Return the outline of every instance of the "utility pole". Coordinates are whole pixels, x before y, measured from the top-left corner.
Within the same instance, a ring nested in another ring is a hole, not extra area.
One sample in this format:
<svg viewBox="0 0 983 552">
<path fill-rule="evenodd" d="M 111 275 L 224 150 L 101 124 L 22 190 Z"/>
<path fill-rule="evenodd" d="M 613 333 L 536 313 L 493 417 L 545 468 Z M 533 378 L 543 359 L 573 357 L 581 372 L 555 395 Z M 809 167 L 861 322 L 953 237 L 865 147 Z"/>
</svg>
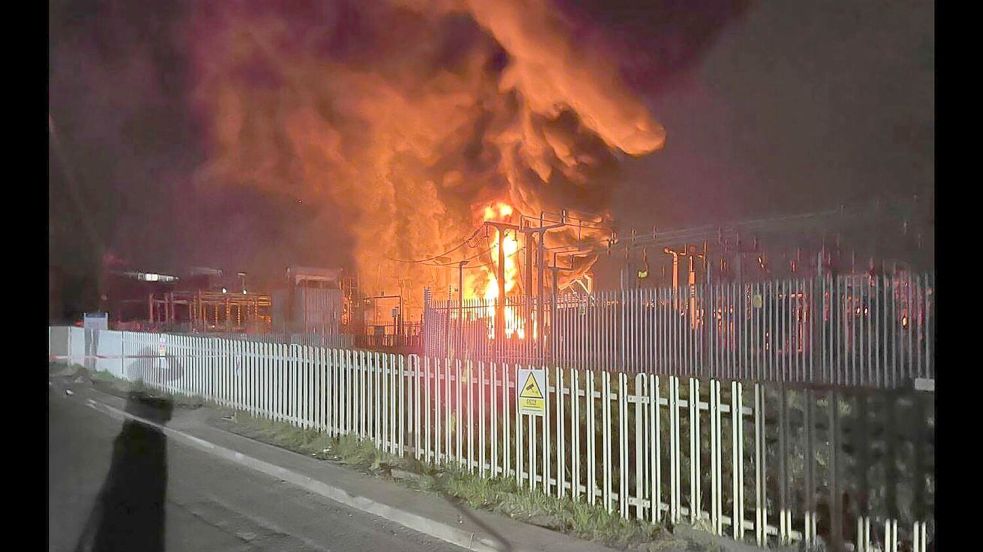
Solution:
<svg viewBox="0 0 983 552">
<path fill-rule="evenodd" d="M 497 272 L 496 276 L 498 291 L 498 296 L 495 307 L 494 330 L 494 336 L 498 343 L 504 335 L 504 312 L 505 290 L 505 266 L 504 239 L 505 231 L 509 229 L 518 230 L 518 226 L 503 222 L 491 221 L 485 221 L 485 226 L 494 228 L 498 234 Z"/>
<path fill-rule="evenodd" d="M 458 323 L 461 324 L 463 320 L 463 269 L 465 265 L 470 261 L 467 260 L 463 260 L 458 263 L 459 269 L 458 301 L 459 309 L 459 316 Z"/>
<path fill-rule="evenodd" d="M 530 239 L 532 235 L 538 233 L 538 251 L 537 256 L 540 261 L 539 268 L 539 304 L 542 306 L 544 290 L 543 282 L 545 273 L 542 260 L 544 256 L 543 246 L 545 232 L 554 229 L 566 226 L 565 222 L 544 226 L 542 213 L 540 219 L 541 223 L 539 227 L 531 227 L 496 221 L 485 221 L 485 225 L 495 228 L 498 232 L 498 262 L 497 273 L 499 300 L 496 306 L 495 327 L 495 338 L 499 339 L 504 336 L 505 277 L 504 272 L 505 257 L 504 250 L 504 231 L 511 230 L 523 233 L 526 237 L 527 250 L 529 245 L 535 238 Z M 526 278 L 528 285 L 527 295 L 532 295 L 531 266 L 527 265 L 528 274 Z M 540 308 L 538 314 L 541 328 L 542 324 L 542 308 Z M 527 262 L 531 264 L 531 251 L 527 251 Z"/>
<path fill-rule="evenodd" d="M 526 322 L 527 330 L 534 337 L 532 317 L 530 311 L 530 299 L 532 295 L 533 283 L 533 249 L 536 245 L 535 235 L 530 232 L 524 232 L 525 248 L 525 267 L 523 289 L 526 296 L 524 303 L 522 316 Z M 541 273 L 538 279 L 540 284 L 542 284 L 542 276 Z M 526 222 L 523 220 L 521 225 L 526 226 Z M 537 296 L 542 300 L 542 293 Z"/>
<path fill-rule="evenodd" d="M 526 295 L 532 295 L 533 283 L 533 273 L 532 268 L 533 264 L 533 249 L 536 245 L 536 244 L 533 234 L 528 232 L 524 232 L 525 240 L 525 270 L 524 275 L 523 290 Z M 525 221 L 523 221 L 523 228 L 525 228 Z"/>
<path fill-rule="evenodd" d="M 679 257 L 680 253 L 679 253 L 667 247 L 664 248 L 664 253 L 672 255 L 673 259 L 672 272 L 672 285 L 673 289 L 678 288 Z"/>
<path fill-rule="evenodd" d="M 688 275 L 689 307 L 691 323 L 695 324 L 696 304 L 695 293 L 696 277 L 695 260 L 698 258 L 702 260 L 705 268 L 707 256 L 707 243 L 704 241 L 702 252 L 698 250 L 696 245 L 689 244 L 680 251 L 674 250 L 668 247 L 664 248 L 664 252 L 673 256 L 673 289 L 679 289 L 679 257 L 686 257 L 688 260 Z"/>
<path fill-rule="evenodd" d="M 537 307 L 537 335 L 544 335 L 545 325 L 545 243 L 545 234 L 541 233 L 538 238 L 537 258 L 538 278 L 538 290 L 537 297 L 540 299 Z"/>
<path fill-rule="evenodd" d="M 498 344 L 504 336 L 504 313 L 505 291 L 505 275 L 504 232 L 504 228 L 498 228 L 498 275 L 497 279 L 498 289 L 498 299 L 495 312 L 495 336 Z"/>
</svg>

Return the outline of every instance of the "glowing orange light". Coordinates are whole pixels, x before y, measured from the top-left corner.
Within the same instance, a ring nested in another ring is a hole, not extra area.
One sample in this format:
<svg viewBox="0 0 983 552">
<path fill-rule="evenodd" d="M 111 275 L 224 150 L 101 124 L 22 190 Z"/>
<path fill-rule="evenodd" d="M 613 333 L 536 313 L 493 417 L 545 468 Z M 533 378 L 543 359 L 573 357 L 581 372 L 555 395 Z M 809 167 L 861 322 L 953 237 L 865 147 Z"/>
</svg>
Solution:
<svg viewBox="0 0 983 552">
<path fill-rule="evenodd" d="M 490 248 L 490 252 L 494 269 L 485 268 L 488 278 L 484 291 L 483 297 L 487 305 L 487 314 L 494 322 L 495 314 L 495 301 L 499 299 L 499 291 L 497 278 L 499 257 L 499 231 L 494 228 Z M 504 257 L 504 290 L 507 296 L 516 287 L 518 276 L 518 267 L 516 255 L 519 249 L 519 243 L 515 231 L 506 231 L 502 241 Z M 506 306 L 504 310 L 504 334 L 508 339 L 514 335 L 520 339 L 524 339 L 525 335 L 524 322 L 517 314 L 514 307 Z M 484 221 L 504 220 L 511 216 L 514 208 L 503 202 L 499 202 L 493 205 L 486 206 L 484 210 Z M 495 330 L 493 321 L 489 326 L 489 338 L 494 338 Z"/>
</svg>

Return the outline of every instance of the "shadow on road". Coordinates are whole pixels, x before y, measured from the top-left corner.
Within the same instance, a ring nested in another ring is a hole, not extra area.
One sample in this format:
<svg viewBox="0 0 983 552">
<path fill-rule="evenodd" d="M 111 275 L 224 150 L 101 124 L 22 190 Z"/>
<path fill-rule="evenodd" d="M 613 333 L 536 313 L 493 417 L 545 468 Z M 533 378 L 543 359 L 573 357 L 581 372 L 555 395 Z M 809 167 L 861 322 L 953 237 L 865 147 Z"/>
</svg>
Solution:
<svg viewBox="0 0 983 552">
<path fill-rule="evenodd" d="M 466 518 L 482 529 L 493 539 L 500 545 L 499 550 L 506 552 L 510 552 L 514 549 L 509 541 L 502 535 L 492 529 L 480 520 L 462 504 L 460 500 L 450 495 L 441 488 L 438 488 L 440 496 L 457 510 L 458 510 L 462 518 Z"/>
<path fill-rule="evenodd" d="M 159 552 L 164 550 L 164 509 L 167 479 L 166 436 L 157 428 L 128 419 L 114 443 L 114 450 L 110 470 L 76 548 L 76 552 L 131 551 Z M 127 399 L 126 412 L 162 424 L 170 420 L 174 406 L 170 400 L 150 397 L 135 391 Z"/>
</svg>

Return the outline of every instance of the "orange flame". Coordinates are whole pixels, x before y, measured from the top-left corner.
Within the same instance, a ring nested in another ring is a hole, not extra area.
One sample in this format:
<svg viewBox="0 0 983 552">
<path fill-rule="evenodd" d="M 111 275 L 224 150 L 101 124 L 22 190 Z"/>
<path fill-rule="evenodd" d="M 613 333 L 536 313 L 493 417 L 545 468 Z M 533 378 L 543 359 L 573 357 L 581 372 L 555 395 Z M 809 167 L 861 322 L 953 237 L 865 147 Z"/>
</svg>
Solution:
<svg viewBox="0 0 983 552">
<path fill-rule="evenodd" d="M 440 296 L 457 284 L 455 271 L 419 261 L 457 246 L 481 220 L 502 220 L 512 215 L 566 212 L 607 218 L 619 152 L 638 157 L 661 148 L 666 136 L 642 99 L 605 56 L 585 57 L 581 35 L 546 2 L 508 0 L 477 2 L 395 0 L 365 3 L 326 3 L 324 16 L 236 3 L 197 3 L 192 15 L 191 100 L 203 119 L 206 159 L 194 177 L 200 186 L 247 186 L 303 205 L 310 212 L 284 220 L 292 243 L 309 244 L 337 262 L 351 262 L 362 292 L 371 295 L 397 292 L 404 297 L 404 319 L 419 319 L 425 287 Z M 497 279 L 498 235 L 494 233 L 486 270 L 470 270 L 462 293 L 471 300 L 500 301 Z M 606 232 L 573 224 L 544 235 L 545 247 L 601 248 Z M 519 238 L 511 229 L 503 238 L 505 296 L 517 293 Z M 557 284 L 561 288 L 583 277 L 596 260 L 596 254 L 566 260 Z M 502 334 L 523 336 L 525 319 L 509 308 Z M 473 39 L 452 55 L 450 45 L 458 44 L 462 16 L 471 19 Z M 341 23 L 353 18 L 366 27 L 353 35 Z M 374 37 L 371 44 L 358 44 L 354 36 Z"/>
<path fill-rule="evenodd" d="M 493 321 L 495 317 L 495 303 L 499 298 L 499 285 L 497 275 L 499 271 L 499 229 L 492 229 L 490 253 L 494 268 L 485 267 L 487 280 L 482 296 L 487 306 L 486 313 Z M 518 266 L 516 255 L 520 249 L 516 232 L 506 230 L 501 239 L 504 256 L 504 289 L 506 297 L 515 289 L 518 276 Z M 515 335 L 520 339 L 524 339 L 525 335 L 523 320 L 517 314 L 514 307 L 506 306 L 504 310 L 505 320 L 504 331 L 505 337 L 510 338 Z M 493 205 L 486 206 L 483 215 L 483 221 L 508 221 L 513 213 L 513 209 L 508 203 L 498 202 Z M 494 338 L 495 333 L 494 322 L 489 325 L 489 337 Z"/>
</svg>

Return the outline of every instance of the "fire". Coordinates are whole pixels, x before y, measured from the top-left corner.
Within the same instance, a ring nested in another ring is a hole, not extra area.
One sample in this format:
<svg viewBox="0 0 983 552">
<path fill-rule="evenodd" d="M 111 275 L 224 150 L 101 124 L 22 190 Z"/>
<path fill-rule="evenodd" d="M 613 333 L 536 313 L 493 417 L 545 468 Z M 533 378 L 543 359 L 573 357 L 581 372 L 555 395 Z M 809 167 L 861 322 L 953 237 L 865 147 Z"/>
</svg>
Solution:
<svg viewBox="0 0 983 552">
<path fill-rule="evenodd" d="M 587 28 L 596 20 L 553 0 L 384 0 L 377 2 L 296 2 L 288 6 L 232 2 L 193 2 L 187 21 L 189 103 L 201 121 L 203 158 L 191 181 L 202 189 L 246 187 L 284 206 L 273 224 L 278 246 L 256 263 L 281 267 L 289 258 L 344 265 L 358 278 L 360 291 L 370 295 L 400 293 L 407 321 L 420 319 L 425 288 L 440 297 L 459 285 L 454 263 L 481 257 L 485 270 L 468 265 L 462 293 L 466 298 L 490 302 L 519 293 L 520 237 L 511 229 L 503 237 L 503 291 L 497 283 L 498 235 L 492 229 L 480 255 L 471 236 L 476 223 L 524 214 L 539 217 L 564 212 L 607 221 L 623 155 L 642 157 L 663 148 L 667 133 L 650 111 L 642 80 L 633 79 L 645 57 L 627 59 L 607 52 L 625 49 L 620 31 Z M 576 223 L 546 233 L 545 247 L 601 250 L 610 231 Z M 584 280 L 597 257 L 596 253 L 566 259 L 557 283 L 560 289 Z M 673 22 L 684 21 L 709 39 L 728 18 L 710 12 L 707 24 L 691 25 L 692 14 L 672 8 Z M 507 308 L 501 335 L 524 337 L 530 314 Z M 666 76 L 682 59 L 653 64 L 650 75 Z M 675 52 L 679 33 L 645 33 L 670 41 Z M 424 262 L 451 250 L 449 263 Z M 683 41 L 704 46 L 708 40 Z"/>
<path fill-rule="evenodd" d="M 487 305 L 486 313 L 494 322 L 495 318 L 495 303 L 499 298 L 499 284 L 497 276 L 499 269 L 499 229 L 492 229 L 490 236 L 490 252 L 493 268 L 485 267 L 487 279 L 482 297 Z M 515 288 L 518 276 L 518 265 L 516 255 L 520 249 L 516 230 L 505 230 L 505 234 L 501 238 L 504 256 L 504 289 L 507 297 Z M 504 331 L 505 335 L 508 339 L 514 335 L 523 340 L 525 335 L 523 320 L 517 314 L 514 307 L 506 306 L 504 310 L 505 324 Z M 500 202 L 485 207 L 483 221 L 509 221 L 514 209 L 505 202 Z M 495 330 L 493 321 L 489 326 L 489 337 L 494 338 Z"/>
</svg>

